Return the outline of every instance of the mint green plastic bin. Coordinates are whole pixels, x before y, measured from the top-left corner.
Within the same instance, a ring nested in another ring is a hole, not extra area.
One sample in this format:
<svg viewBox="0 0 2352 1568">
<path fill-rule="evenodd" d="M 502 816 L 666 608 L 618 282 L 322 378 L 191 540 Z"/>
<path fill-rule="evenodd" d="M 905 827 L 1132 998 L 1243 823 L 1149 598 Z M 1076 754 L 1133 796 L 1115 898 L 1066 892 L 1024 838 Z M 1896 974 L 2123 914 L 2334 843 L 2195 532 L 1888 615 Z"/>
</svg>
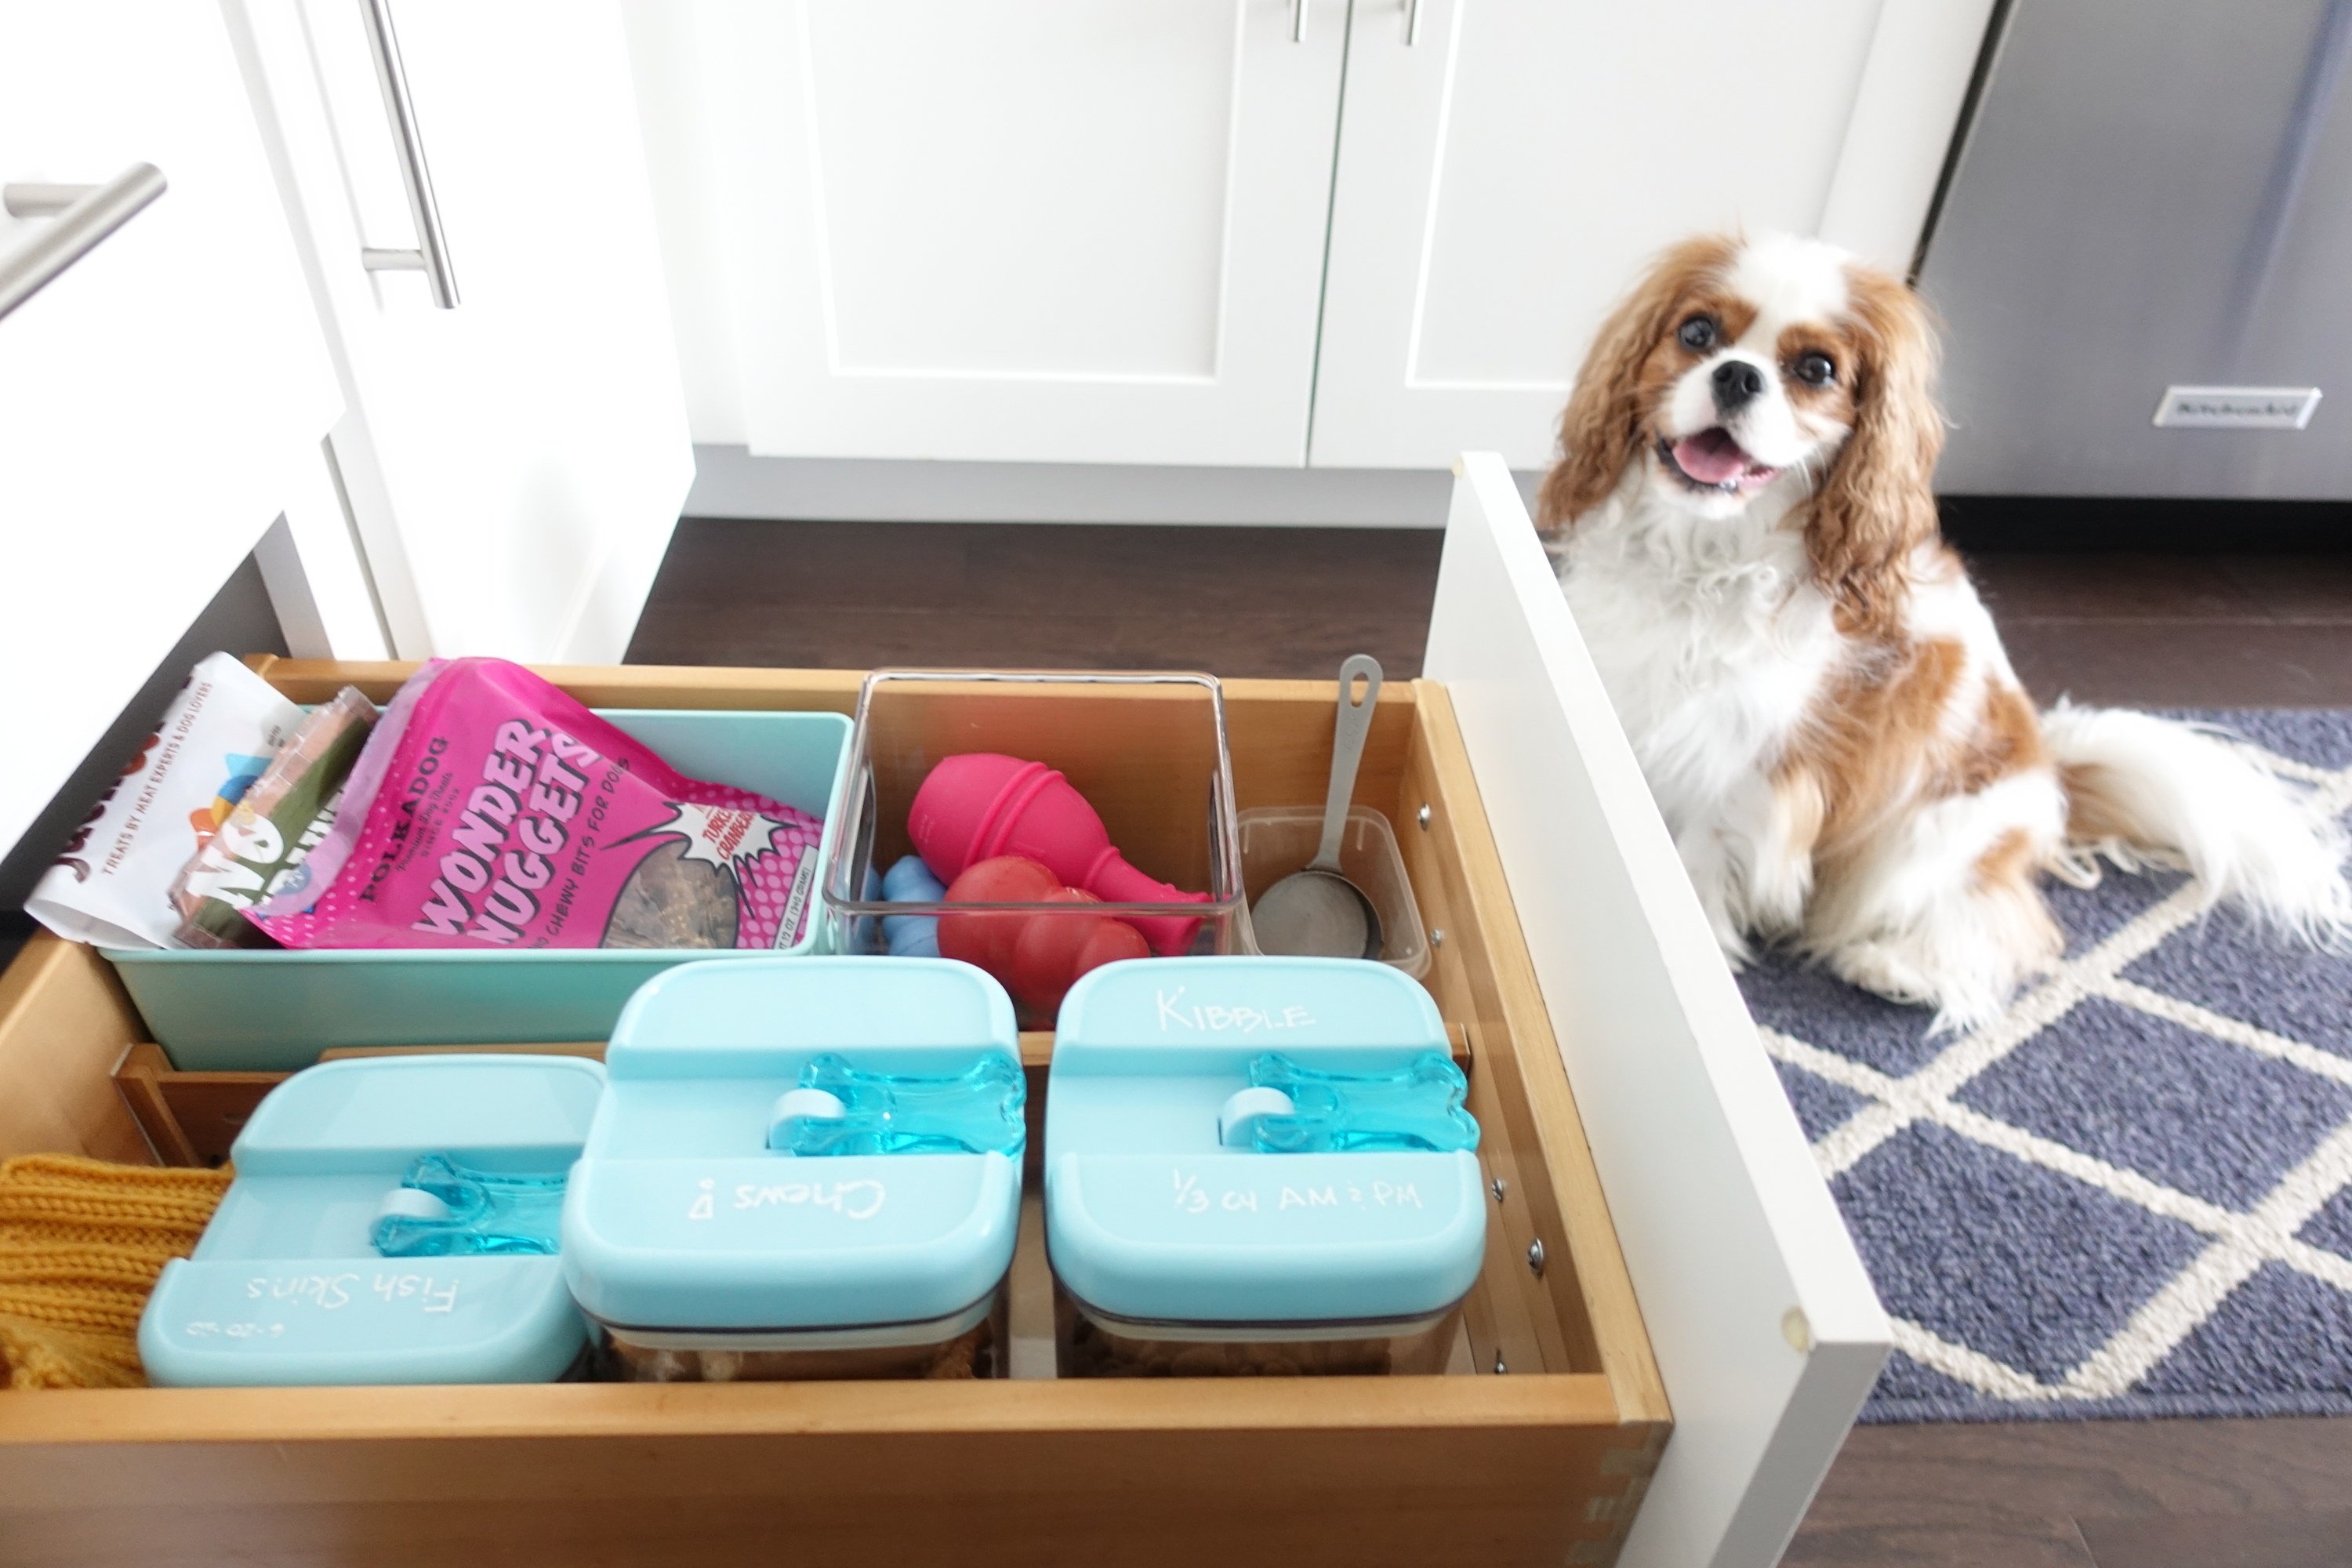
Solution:
<svg viewBox="0 0 2352 1568">
<path fill-rule="evenodd" d="M 572 949 L 526 952 L 413 950 L 105 951 L 155 1038 L 181 1071 L 293 1070 L 311 1065 L 324 1048 L 391 1045 L 512 1044 L 605 1039 L 627 999 L 651 976 L 682 962 L 772 956 L 752 951 Z M 752 790 L 824 818 L 818 866 L 830 862 L 850 761 L 851 720 L 840 713 L 672 710 L 598 710 L 685 775 Z M 813 893 L 808 929 L 791 955 L 838 951 L 840 924 Z"/>
</svg>

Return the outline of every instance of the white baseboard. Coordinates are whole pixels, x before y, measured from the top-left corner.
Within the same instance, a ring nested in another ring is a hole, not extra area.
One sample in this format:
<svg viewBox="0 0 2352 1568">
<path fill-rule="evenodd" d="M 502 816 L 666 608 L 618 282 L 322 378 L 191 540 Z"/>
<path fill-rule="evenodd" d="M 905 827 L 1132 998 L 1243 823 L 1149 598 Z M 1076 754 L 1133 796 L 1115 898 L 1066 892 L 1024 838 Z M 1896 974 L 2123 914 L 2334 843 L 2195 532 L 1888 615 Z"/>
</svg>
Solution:
<svg viewBox="0 0 2352 1568">
<path fill-rule="evenodd" d="M 755 457 L 741 446 L 697 445 L 698 474 L 684 508 L 693 517 L 855 521 L 1032 522 L 1441 528 L 1445 521 L 1453 477 L 1445 470 L 1265 468 L 1003 463 Z M 1538 473 L 1516 474 L 1523 492 L 1531 496 Z"/>
</svg>

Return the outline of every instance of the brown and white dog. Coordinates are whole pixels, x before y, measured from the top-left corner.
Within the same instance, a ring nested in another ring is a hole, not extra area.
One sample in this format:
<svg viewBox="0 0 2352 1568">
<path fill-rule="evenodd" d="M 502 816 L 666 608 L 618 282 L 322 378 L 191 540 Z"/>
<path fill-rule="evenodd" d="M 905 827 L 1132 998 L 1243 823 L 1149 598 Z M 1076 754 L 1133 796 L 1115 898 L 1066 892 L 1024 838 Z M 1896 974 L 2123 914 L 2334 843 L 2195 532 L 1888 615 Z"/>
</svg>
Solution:
<svg viewBox="0 0 2352 1568">
<path fill-rule="evenodd" d="M 2352 931 L 2343 835 L 2220 739 L 2142 714 L 2065 706 L 2037 716 L 1958 558 L 1940 539 L 1931 483 L 1944 429 L 1932 393 L 1937 341 L 1925 309 L 1903 283 L 1815 240 L 1712 236 L 1666 252 L 1599 331 L 1560 422 L 1561 460 L 1544 484 L 1539 510 L 1570 604 L 1723 948 L 1738 963 L 1752 936 L 1788 941 L 1847 980 L 1887 997 L 1936 1006 L 1937 1028 L 1969 1027 L 1997 1015 L 2019 983 L 2059 956 L 2063 938 L 2037 888 L 2044 869 L 2088 867 L 2087 850 L 2189 868 L 2207 890 L 2304 938 L 2334 942 Z"/>
</svg>

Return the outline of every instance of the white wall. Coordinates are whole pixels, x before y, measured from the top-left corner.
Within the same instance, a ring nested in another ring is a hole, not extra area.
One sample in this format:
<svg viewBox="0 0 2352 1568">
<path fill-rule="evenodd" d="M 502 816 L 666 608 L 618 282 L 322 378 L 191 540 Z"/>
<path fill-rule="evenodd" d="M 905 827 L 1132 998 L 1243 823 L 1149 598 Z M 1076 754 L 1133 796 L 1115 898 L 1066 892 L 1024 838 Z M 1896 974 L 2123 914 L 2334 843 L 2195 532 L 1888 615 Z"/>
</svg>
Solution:
<svg viewBox="0 0 2352 1568">
<path fill-rule="evenodd" d="M 1177 467 L 788 458 L 751 456 L 742 446 L 697 445 L 698 475 L 684 509 L 687 516 L 874 521 L 1130 523 L 1440 528 L 1445 521 L 1453 477 L 1448 470 Z M 1540 472 L 1514 475 L 1530 503 Z"/>
</svg>

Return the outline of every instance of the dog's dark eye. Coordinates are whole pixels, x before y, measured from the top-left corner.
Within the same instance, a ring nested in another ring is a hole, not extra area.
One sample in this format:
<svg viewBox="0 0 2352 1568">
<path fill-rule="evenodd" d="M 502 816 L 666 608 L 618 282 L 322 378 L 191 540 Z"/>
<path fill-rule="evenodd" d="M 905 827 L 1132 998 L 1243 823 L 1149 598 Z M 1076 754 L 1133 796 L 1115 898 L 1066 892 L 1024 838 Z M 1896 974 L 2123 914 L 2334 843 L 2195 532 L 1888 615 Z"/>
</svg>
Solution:
<svg viewBox="0 0 2352 1568">
<path fill-rule="evenodd" d="M 1704 353 L 1715 343 L 1718 331 L 1717 324 L 1712 318 L 1699 314 L 1685 321 L 1678 330 L 1678 338 L 1683 346 L 1694 353 Z"/>
<path fill-rule="evenodd" d="M 1817 352 L 1807 352 L 1797 358 L 1791 370 L 1798 379 L 1810 385 L 1819 387 L 1831 384 L 1835 379 L 1835 364 L 1827 355 Z"/>
</svg>

